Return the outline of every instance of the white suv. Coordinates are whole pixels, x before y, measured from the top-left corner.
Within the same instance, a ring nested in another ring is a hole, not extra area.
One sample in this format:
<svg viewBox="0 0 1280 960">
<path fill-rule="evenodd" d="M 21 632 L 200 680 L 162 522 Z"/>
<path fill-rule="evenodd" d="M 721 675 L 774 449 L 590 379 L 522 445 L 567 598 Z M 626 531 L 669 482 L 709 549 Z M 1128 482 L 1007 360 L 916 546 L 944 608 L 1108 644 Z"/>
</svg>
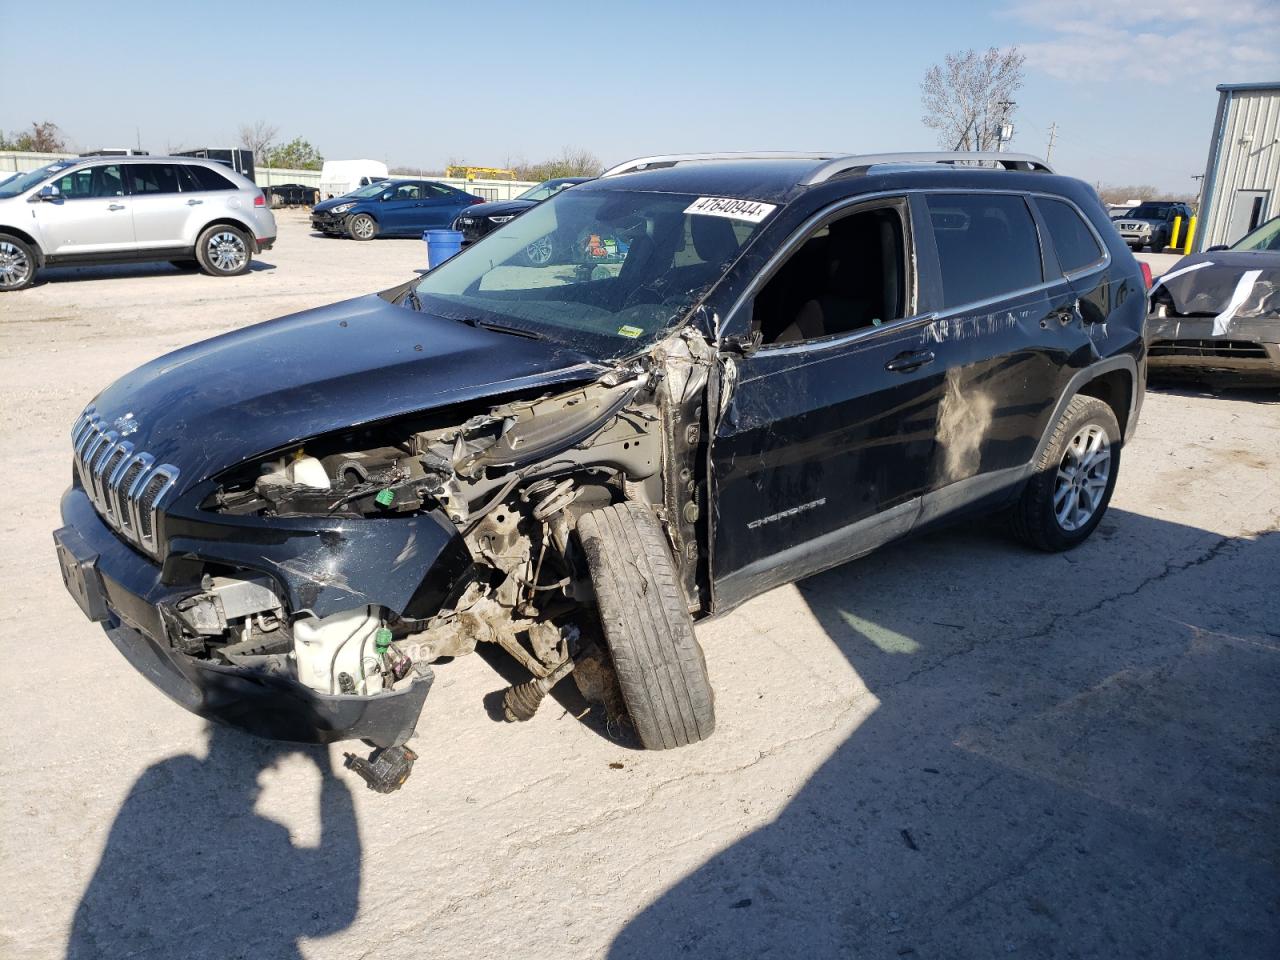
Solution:
<svg viewBox="0 0 1280 960">
<path fill-rule="evenodd" d="M 262 191 L 248 179 L 218 163 L 198 159 L 142 156 L 100 156 L 61 160 L 0 182 L 0 291 L 19 290 L 33 283 L 37 269 L 47 266 L 166 260 L 183 269 L 201 269 L 212 276 L 234 276 L 248 271 L 253 254 L 271 248 L 276 238 L 276 222 Z"/>
</svg>

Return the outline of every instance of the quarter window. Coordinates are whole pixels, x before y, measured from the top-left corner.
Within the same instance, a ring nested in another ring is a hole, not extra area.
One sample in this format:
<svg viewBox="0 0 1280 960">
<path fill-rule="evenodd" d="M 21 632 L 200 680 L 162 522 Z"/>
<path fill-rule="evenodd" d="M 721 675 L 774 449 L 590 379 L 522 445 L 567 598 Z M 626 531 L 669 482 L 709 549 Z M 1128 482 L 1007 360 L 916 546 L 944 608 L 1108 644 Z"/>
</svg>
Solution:
<svg viewBox="0 0 1280 960">
<path fill-rule="evenodd" d="M 214 191 L 219 190 L 224 191 L 237 189 L 235 185 L 219 173 L 207 167 L 193 164 L 178 166 L 181 189 L 185 192 Z"/>
<path fill-rule="evenodd" d="M 950 308 L 1004 296 L 1042 283 L 1044 279 L 1038 235 L 1034 221 L 1022 196 L 998 194 L 935 194 L 927 198 L 942 278 L 944 307 Z"/>
<path fill-rule="evenodd" d="M 1063 272 L 1071 272 L 1101 261 L 1103 257 L 1103 251 L 1093 233 L 1072 206 L 1060 200 L 1038 197 L 1036 200 L 1057 254 L 1059 265 Z"/>
<path fill-rule="evenodd" d="M 176 166 L 168 164 L 131 164 L 124 167 L 130 194 L 135 195 L 166 194 L 179 193 Z"/>
</svg>

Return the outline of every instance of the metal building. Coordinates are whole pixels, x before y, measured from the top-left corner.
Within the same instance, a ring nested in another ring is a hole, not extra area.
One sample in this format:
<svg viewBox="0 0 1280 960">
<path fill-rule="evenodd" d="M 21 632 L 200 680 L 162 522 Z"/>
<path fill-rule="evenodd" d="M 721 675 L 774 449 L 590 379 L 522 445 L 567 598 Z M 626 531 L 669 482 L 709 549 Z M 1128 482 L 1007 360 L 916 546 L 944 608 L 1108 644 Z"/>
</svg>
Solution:
<svg viewBox="0 0 1280 960">
<path fill-rule="evenodd" d="M 1198 235 L 1195 240 L 1196 250 L 1203 250 L 1214 245 L 1233 243 L 1263 221 L 1280 214 L 1280 82 L 1224 84 L 1217 86 L 1220 96 L 1200 199 Z"/>
</svg>

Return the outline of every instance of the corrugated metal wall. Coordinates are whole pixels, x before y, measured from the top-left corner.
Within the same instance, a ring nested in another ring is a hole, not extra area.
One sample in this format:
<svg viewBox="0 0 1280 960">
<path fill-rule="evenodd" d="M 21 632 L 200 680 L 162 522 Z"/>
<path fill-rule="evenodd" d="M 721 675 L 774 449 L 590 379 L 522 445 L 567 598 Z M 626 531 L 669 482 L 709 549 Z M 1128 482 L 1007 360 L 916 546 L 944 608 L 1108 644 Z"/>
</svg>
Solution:
<svg viewBox="0 0 1280 960">
<path fill-rule="evenodd" d="M 1197 248 L 1202 250 L 1212 245 L 1238 240 L 1227 235 L 1238 190 L 1270 190 L 1261 220 L 1280 215 L 1280 88 L 1260 91 L 1224 91 L 1221 96 L 1230 98 L 1223 124 L 1214 181 L 1206 192 L 1207 216 L 1201 221 Z M 1249 142 L 1241 142 L 1245 136 L 1251 136 Z"/>
</svg>

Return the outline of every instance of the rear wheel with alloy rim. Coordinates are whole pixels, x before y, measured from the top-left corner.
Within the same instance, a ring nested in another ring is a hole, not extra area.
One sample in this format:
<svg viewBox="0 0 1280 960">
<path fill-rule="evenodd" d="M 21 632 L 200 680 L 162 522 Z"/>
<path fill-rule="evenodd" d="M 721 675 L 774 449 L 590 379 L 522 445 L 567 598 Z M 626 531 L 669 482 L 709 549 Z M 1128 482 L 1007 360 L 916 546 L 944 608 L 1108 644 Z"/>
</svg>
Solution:
<svg viewBox="0 0 1280 960">
<path fill-rule="evenodd" d="M 377 235 L 378 229 L 376 221 L 367 214 L 359 214 L 349 220 L 348 229 L 352 238 L 358 240 L 365 241 L 373 239 Z"/>
<path fill-rule="evenodd" d="M 211 276 L 234 276 L 248 271 L 251 261 L 251 251 L 248 238 L 240 229 L 223 224 L 217 224 L 206 229 L 197 241 L 196 251 L 197 259 L 202 270 Z"/>
<path fill-rule="evenodd" d="M 1037 464 L 1035 473 L 1011 513 L 1011 522 L 1015 535 L 1032 546 L 1048 551 L 1067 550 L 1083 542 L 1101 522 L 1113 492 L 1119 469 L 1121 438 L 1117 420 L 1110 406 L 1093 397 L 1076 396 L 1057 421 L 1050 439 Z"/>
<path fill-rule="evenodd" d="M 9 291 L 23 289 L 33 282 L 36 270 L 36 260 L 33 249 L 25 242 L 14 237 L 0 235 L 0 291 Z"/>
</svg>

